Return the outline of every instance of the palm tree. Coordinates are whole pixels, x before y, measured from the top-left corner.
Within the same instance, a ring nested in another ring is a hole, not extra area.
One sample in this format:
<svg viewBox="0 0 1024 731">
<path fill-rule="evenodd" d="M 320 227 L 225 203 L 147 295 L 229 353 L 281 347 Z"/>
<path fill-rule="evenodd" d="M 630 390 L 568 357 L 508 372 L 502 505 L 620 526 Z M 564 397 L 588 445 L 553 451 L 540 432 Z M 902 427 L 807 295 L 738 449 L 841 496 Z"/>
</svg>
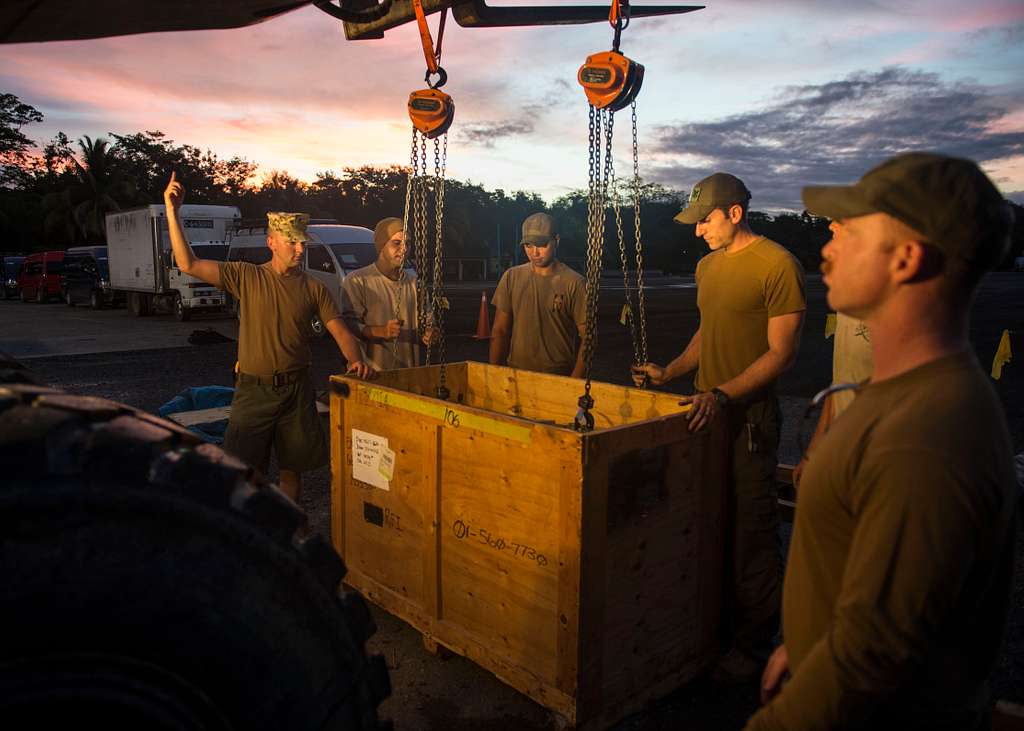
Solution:
<svg viewBox="0 0 1024 731">
<path fill-rule="evenodd" d="M 121 210 L 117 198 L 128 199 L 134 194 L 134 184 L 117 171 L 112 158 L 108 153 L 109 142 L 102 138 L 94 140 L 87 136 L 77 142 L 83 154 L 81 162 L 75 160 L 76 174 L 78 178 L 78 193 L 73 211 L 74 220 L 87 240 L 91 234 L 98 238 L 105 238 L 105 217 L 107 212 Z"/>
<path fill-rule="evenodd" d="M 135 194 L 135 184 L 117 169 L 113 158 L 109 153 L 109 142 L 102 138 L 94 140 L 85 135 L 78 143 L 81 153 L 81 160 L 72 158 L 72 182 L 67 188 L 49 193 L 43 199 L 42 204 L 45 212 L 44 227 L 50 237 L 97 241 L 105 238 L 105 217 L 108 212 L 120 210 L 119 200 L 130 200 Z"/>
</svg>

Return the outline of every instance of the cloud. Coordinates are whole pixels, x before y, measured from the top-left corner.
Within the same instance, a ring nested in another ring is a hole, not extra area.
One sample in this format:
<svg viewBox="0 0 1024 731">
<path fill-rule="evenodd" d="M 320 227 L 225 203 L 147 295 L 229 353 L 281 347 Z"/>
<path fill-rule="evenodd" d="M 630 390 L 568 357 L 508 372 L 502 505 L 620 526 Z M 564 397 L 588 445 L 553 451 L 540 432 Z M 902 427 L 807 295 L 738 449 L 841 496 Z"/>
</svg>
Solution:
<svg viewBox="0 0 1024 731">
<path fill-rule="evenodd" d="M 755 208 L 800 210 L 800 186 L 807 184 L 836 184 L 852 182 L 883 159 L 902 151 L 926 149 L 985 162 L 1002 160 L 1024 155 L 1024 127 L 1002 123 L 1020 110 L 1021 100 L 1004 97 L 979 84 L 943 82 L 936 74 L 891 67 L 875 72 L 861 71 L 829 83 L 785 87 L 770 103 L 756 110 L 708 122 L 683 122 L 656 127 L 656 143 L 649 149 L 657 160 L 653 179 L 676 188 L 688 188 L 696 180 L 716 170 L 729 170 L 745 180 L 753 193 Z"/>
<path fill-rule="evenodd" d="M 532 122 L 525 119 L 470 123 L 456 129 L 459 142 L 478 145 L 488 148 L 493 148 L 498 140 L 502 138 L 530 134 L 535 130 Z"/>
</svg>

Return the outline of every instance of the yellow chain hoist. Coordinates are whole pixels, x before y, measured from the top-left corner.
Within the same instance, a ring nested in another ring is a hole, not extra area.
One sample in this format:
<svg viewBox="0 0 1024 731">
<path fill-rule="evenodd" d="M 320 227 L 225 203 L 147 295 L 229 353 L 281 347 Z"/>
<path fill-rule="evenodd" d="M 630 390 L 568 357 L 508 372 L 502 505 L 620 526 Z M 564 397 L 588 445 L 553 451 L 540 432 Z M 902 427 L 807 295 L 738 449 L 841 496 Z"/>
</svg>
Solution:
<svg viewBox="0 0 1024 731">
<path fill-rule="evenodd" d="M 591 377 L 597 319 L 597 309 L 603 253 L 606 213 L 610 201 L 613 212 L 623 273 L 626 304 L 623 310 L 623 320 L 628 322 L 632 335 L 635 365 L 641 365 L 647 361 L 647 348 L 643 278 L 643 261 L 640 224 L 641 186 L 637 134 L 636 97 L 643 83 L 644 67 L 618 52 L 622 30 L 629 25 L 629 0 L 612 0 L 609 22 L 614 30 L 613 49 L 609 51 L 590 55 L 576 75 L 589 101 L 589 152 L 588 213 L 586 271 L 587 301 L 583 346 L 585 381 L 584 392 L 578 400 L 578 409 L 573 425 L 577 431 L 590 431 L 596 425 L 592 414 Z M 615 112 L 631 106 L 633 171 L 631 187 L 634 221 L 637 308 L 633 307 L 618 187 L 615 178 L 612 147 Z"/>
</svg>

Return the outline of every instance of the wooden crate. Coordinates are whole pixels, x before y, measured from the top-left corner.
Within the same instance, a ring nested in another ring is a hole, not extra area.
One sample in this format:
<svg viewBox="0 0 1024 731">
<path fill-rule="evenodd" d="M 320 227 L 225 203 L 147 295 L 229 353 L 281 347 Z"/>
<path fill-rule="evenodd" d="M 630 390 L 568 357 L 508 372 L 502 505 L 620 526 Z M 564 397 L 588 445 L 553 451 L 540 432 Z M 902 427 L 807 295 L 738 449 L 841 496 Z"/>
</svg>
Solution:
<svg viewBox="0 0 1024 731">
<path fill-rule="evenodd" d="M 692 436 L 677 396 L 594 382 L 596 430 L 581 435 L 570 428 L 583 383 L 578 380 L 470 362 L 447 365 L 448 402 L 433 399 L 440 375 L 437 365 L 389 372 L 369 383 L 338 375 L 331 378 L 332 540 L 349 567 L 347 582 L 435 642 L 469 658 L 578 727 L 603 728 L 686 682 L 706 667 L 716 654 L 720 601 L 726 443 L 722 430 Z"/>
</svg>

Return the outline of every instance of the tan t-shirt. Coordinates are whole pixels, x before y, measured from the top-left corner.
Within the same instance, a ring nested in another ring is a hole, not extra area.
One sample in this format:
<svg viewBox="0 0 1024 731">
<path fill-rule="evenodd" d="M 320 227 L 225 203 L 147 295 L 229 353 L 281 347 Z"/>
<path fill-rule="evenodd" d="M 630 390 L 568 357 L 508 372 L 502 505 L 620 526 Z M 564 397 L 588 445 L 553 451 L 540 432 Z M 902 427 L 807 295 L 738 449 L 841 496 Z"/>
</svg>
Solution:
<svg viewBox="0 0 1024 731">
<path fill-rule="evenodd" d="M 396 341 L 360 340 L 366 360 L 377 370 L 388 370 L 419 365 L 420 357 L 419 339 L 417 335 L 417 302 L 415 286 L 415 276 L 407 272 L 398 280 L 393 280 L 381 273 L 375 263 L 348 274 L 342 282 L 342 312 L 347 325 L 356 334 L 360 336 L 365 325 L 380 326 L 397 317 L 404 322 Z"/>
<path fill-rule="evenodd" d="M 865 322 L 841 313 L 837 313 L 834 337 L 833 366 L 833 384 L 846 383 L 861 383 L 870 378 L 873 368 L 873 357 L 870 342 L 870 334 Z M 855 397 L 855 392 L 851 390 L 834 392 L 829 398 L 833 409 L 832 416 L 836 417 L 848 407 Z"/>
<path fill-rule="evenodd" d="M 578 328 L 585 324 L 586 302 L 586 287 L 584 277 L 560 262 L 555 262 L 555 272 L 548 276 L 535 275 L 529 262 L 505 271 L 491 300 L 498 311 L 512 314 L 512 334 L 508 363 L 511 367 L 535 371 L 568 375 L 573 371 L 577 357 Z"/>
<path fill-rule="evenodd" d="M 279 275 L 272 269 L 270 261 L 259 266 L 244 262 L 221 262 L 220 267 L 221 288 L 239 300 L 240 314 L 238 356 L 240 371 L 254 375 L 267 375 L 294 370 L 310 365 L 312 358 L 309 342 L 312 319 L 316 314 L 325 325 L 340 315 L 327 289 L 318 281 L 302 272 L 286 276 Z"/>
<path fill-rule="evenodd" d="M 865 385 L 844 414 L 813 447 L 803 477 L 784 585 L 784 635 L 792 678 L 773 702 L 750 720 L 749 729 L 874 728 L 972 728 L 970 715 L 988 703 L 985 682 L 998 657 L 1010 598 L 1016 523 L 1014 515 L 1016 491 L 1011 441 L 1001 405 L 987 377 L 971 353 L 962 353 L 932 362 L 880 383 Z"/>
<path fill-rule="evenodd" d="M 773 241 L 762 237 L 734 254 L 721 249 L 702 257 L 696 268 L 697 302 L 700 313 L 700 357 L 695 382 L 698 391 L 708 391 L 736 377 L 768 350 L 767 327 L 769 318 L 806 310 L 803 268 L 790 252 Z"/>
</svg>

